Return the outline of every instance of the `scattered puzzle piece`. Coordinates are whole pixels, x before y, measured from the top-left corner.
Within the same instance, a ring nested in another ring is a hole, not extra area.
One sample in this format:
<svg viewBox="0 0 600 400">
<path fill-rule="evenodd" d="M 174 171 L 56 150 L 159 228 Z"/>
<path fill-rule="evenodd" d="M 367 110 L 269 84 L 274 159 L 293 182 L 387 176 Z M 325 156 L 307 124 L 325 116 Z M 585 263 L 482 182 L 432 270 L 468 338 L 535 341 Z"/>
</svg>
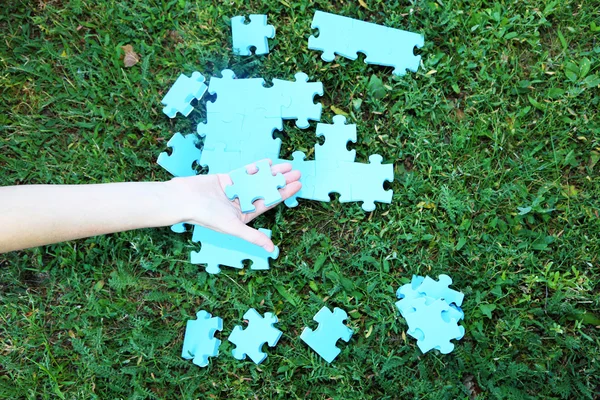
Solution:
<svg viewBox="0 0 600 400">
<path fill-rule="evenodd" d="M 192 112 L 193 108 L 190 104 L 193 99 L 201 99 L 207 89 L 204 76 L 198 72 L 193 72 L 190 78 L 183 74 L 182 73 L 161 101 L 165 106 L 162 111 L 170 118 L 174 118 L 177 113 L 178 112 L 187 117 Z"/>
<path fill-rule="evenodd" d="M 357 137 L 356 124 L 346 124 L 346 118 L 342 115 L 337 115 L 333 117 L 333 124 L 325 124 L 321 123 L 317 124 L 316 134 L 318 137 L 325 136 L 325 141 L 323 145 L 317 144 L 315 147 L 315 158 L 317 161 L 332 160 L 336 161 L 355 162 L 356 150 L 347 150 L 347 146 L 348 142 L 356 143 Z"/>
<path fill-rule="evenodd" d="M 269 53 L 269 49 L 268 38 L 275 38 L 275 28 L 271 25 L 267 25 L 267 16 L 259 14 L 251 14 L 249 18 L 251 22 L 246 25 L 244 16 L 231 17 L 233 50 L 234 54 L 238 55 L 247 56 L 251 55 L 250 48 L 255 47 L 255 55 L 261 55 Z"/>
<path fill-rule="evenodd" d="M 239 199 L 241 211 L 245 213 L 256 211 L 252 203 L 259 199 L 264 199 L 265 206 L 269 207 L 282 200 L 278 189 L 285 187 L 286 183 L 283 174 L 279 173 L 273 176 L 268 160 L 261 160 L 255 164 L 259 171 L 251 175 L 247 172 L 245 167 L 233 171 L 229 174 L 232 180 L 233 184 L 225 188 L 225 193 L 230 200 Z"/>
<path fill-rule="evenodd" d="M 270 253 L 261 247 L 234 236 L 214 231 L 195 224 L 192 239 L 193 242 L 201 242 L 201 248 L 199 252 L 191 252 L 191 263 L 196 264 L 206 264 L 206 272 L 212 274 L 216 274 L 221 271 L 219 266 L 223 265 L 239 269 L 243 268 L 243 260 L 252 260 L 251 270 L 265 270 L 269 269 L 269 258 L 276 259 L 279 255 L 279 249 L 276 245 L 274 251 Z M 271 238 L 271 231 L 266 229 L 259 229 L 259 231 Z"/>
<path fill-rule="evenodd" d="M 341 339 L 348 343 L 353 333 L 352 330 L 342 323 L 347 319 L 347 315 L 345 311 L 339 308 L 334 308 L 333 314 L 327 307 L 323 307 L 312 319 L 320 324 L 315 331 L 307 327 L 305 327 L 300 337 L 303 341 L 322 357 L 330 364 L 338 355 L 341 351 L 336 345 L 337 340 Z"/>
<path fill-rule="evenodd" d="M 243 318 L 248 321 L 248 326 L 245 330 L 240 326 L 235 326 L 232 332 L 228 338 L 229 341 L 236 345 L 236 348 L 232 351 L 232 355 L 239 360 L 243 360 L 247 356 L 256 364 L 260 364 L 267 357 L 266 353 L 262 352 L 262 347 L 266 342 L 271 347 L 275 346 L 282 335 L 281 331 L 273 326 L 278 322 L 277 316 L 272 313 L 268 312 L 262 317 L 255 309 L 251 308 L 244 314 Z"/>
<path fill-rule="evenodd" d="M 366 55 L 365 63 L 395 67 L 393 73 L 400 76 L 405 74 L 407 69 L 415 73 L 420 65 L 421 56 L 414 56 L 414 47 L 421 48 L 425 42 L 422 35 L 333 14 L 320 11 L 316 11 L 310 28 L 319 29 L 319 36 L 309 36 L 308 49 L 324 51 L 321 56 L 324 61 L 332 62 L 336 53 L 350 59 L 355 60 L 360 52 Z"/>
<path fill-rule="evenodd" d="M 424 297 L 414 299 L 411 305 L 413 309 L 405 309 L 403 316 L 406 320 L 409 327 L 408 334 L 417 339 L 417 344 L 421 351 L 425 353 L 432 349 L 436 348 L 443 354 L 449 354 L 454 348 L 454 344 L 449 341 L 453 339 L 459 340 L 463 337 L 465 332 L 464 327 L 457 325 L 457 320 L 452 318 L 448 321 L 442 317 L 442 313 L 450 311 L 450 306 L 442 300 L 436 300 L 428 304 L 428 300 Z"/>
<path fill-rule="evenodd" d="M 421 284 L 417 289 L 418 292 L 437 299 L 444 299 L 448 304 L 453 303 L 460 307 L 464 299 L 464 294 L 449 288 L 452 283 L 452 279 L 448 275 L 442 274 L 438 276 L 438 282 L 426 276 Z"/>
<path fill-rule="evenodd" d="M 199 162 L 201 157 L 202 152 L 196 146 L 196 136 L 193 134 L 183 135 L 177 131 L 171 138 L 166 145 L 172 148 L 172 154 L 170 155 L 165 152 L 160 153 L 157 162 L 161 166 L 174 176 L 177 177 L 182 177 L 193 176 L 197 174 L 193 167 L 194 162 Z"/>
<path fill-rule="evenodd" d="M 208 366 L 208 357 L 217 357 L 218 351 L 221 341 L 214 337 L 216 331 L 221 331 L 223 327 L 223 320 L 219 317 L 212 317 L 211 314 L 201 309 L 196 315 L 197 319 L 188 321 L 184 338 L 182 354 L 182 358 L 187 359 L 193 359 L 193 363 L 201 367 Z"/>
</svg>

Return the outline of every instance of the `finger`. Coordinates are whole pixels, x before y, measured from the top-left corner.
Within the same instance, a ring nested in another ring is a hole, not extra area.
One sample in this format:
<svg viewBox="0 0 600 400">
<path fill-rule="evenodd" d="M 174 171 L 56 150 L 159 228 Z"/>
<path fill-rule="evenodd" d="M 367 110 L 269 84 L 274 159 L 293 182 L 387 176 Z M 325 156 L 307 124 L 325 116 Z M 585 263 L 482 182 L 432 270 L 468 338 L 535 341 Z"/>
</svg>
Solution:
<svg viewBox="0 0 600 400">
<path fill-rule="evenodd" d="M 285 180 L 286 178 L 286 184 L 289 184 L 293 182 L 298 181 L 301 177 L 301 172 L 298 170 L 293 170 L 284 174 Z"/>
<path fill-rule="evenodd" d="M 261 247 L 265 249 L 266 251 L 271 252 L 273 251 L 275 246 L 272 241 L 268 236 L 261 232 L 242 223 L 237 231 L 236 229 L 235 235 L 251 243 Z"/>
<path fill-rule="evenodd" d="M 283 188 L 279 190 L 281 196 L 283 201 L 289 198 L 295 194 L 302 188 L 302 184 L 298 181 L 295 181 L 290 183 Z"/>
<path fill-rule="evenodd" d="M 292 164 L 290 163 L 280 163 L 282 164 L 277 164 L 272 166 L 271 170 L 273 175 L 280 173 L 284 174 L 292 170 Z"/>
</svg>

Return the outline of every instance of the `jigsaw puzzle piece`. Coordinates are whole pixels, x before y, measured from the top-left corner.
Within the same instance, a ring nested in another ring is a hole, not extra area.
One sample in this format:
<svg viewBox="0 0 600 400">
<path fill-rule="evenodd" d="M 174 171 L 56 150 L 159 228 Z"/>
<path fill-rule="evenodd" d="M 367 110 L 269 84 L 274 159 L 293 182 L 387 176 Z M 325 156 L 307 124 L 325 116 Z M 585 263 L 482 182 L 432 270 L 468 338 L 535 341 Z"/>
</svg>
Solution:
<svg viewBox="0 0 600 400">
<path fill-rule="evenodd" d="M 285 200 L 285 205 L 289 207 L 296 207 L 298 204 L 297 198 L 312 199 L 316 182 L 316 161 L 305 160 L 305 153 L 296 150 L 292 155 L 293 159 L 292 161 L 280 159 L 276 160 L 276 163 L 291 163 L 294 170 L 299 170 L 301 174 L 300 182 L 302 183 L 302 187 L 299 192 Z"/>
<path fill-rule="evenodd" d="M 391 203 L 393 192 L 392 190 L 385 190 L 383 186 L 384 181 L 392 182 L 394 178 L 393 164 L 382 164 L 383 158 L 379 155 L 371 155 L 369 158 L 369 164 L 355 163 L 347 163 L 343 168 L 348 176 L 352 178 L 351 195 L 349 199 L 339 199 L 343 202 L 350 201 L 363 201 L 362 207 L 364 211 L 370 212 L 375 210 L 375 202 Z"/>
<path fill-rule="evenodd" d="M 226 143 L 216 143 L 213 149 L 208 149 L 203 151 L 199 163 L 203 167 L 208 167 L 209 173 L 213 174 L 222 173 L 227 173 L 244 165 L 245 165 L 242 160 L 240 152 L 229 152 L 225 151 Z"/>
<path fill-rule="evenodd" d="M 353 201 L 352 192 L 353 185 L 362 185 L 367 183 L 360 181 L 352 174 L 352 170 L 347 167 L 352 166 L 356 163 L 339 162 L 332 160 L 316 160 L 316 175 L 312 200 L 330 202 L 330 193 L 336 193 L 340 194 L 339 201 L 343 203 Z"/>
<path fill-rule="evenodd" d="M 193 176 L 197 174 L 193 167 L 194 162 L 199 162 L 203 152 L 196 147 L 197 137 L 193 134 L 183 135 L 177 131 L 171 138 L 166 145 L 172 148 L 172 155 L 165 152 L 160 153 L 156 162 L 175 177 L 182 177 Z"/>
<path fill-rule="evenodd" d="M 444 299 L 448 304 L 453 303 L 460 307 L 464 299 L 464 294 L 449 288 L 452 283 L 452 279 L 448 275 L 442 274 L 438 276 L 437 282 L 429 277 L 425 277 L 422 283 L 418 288 L 418 292 L 437 299 Z"/>
<path fill-rule="evenodd" d="M 205 77 L 197 71 L 192 73 L 191 77 L 187 77 L 184 73 L 180 75 L 161 101 L 165 106 L 162 111 L 170 118 L 174 118 L 178 112 L 187 117 L 194 108 L 190 104 L 192 100 L 196 99 L 200 100 L 206 91 Z"/>
<path fill-rule="evenodd" d="M 216 274 L 221 271 L 219 267 L 221 265 L 227 266 L 239 269 L 243 268 L 243 260 L 252 260 L 251 270 L 269 270 L 269 258 L 277 259 L 279 255 L 279 249 L 276 245 L 273 252 L 268 252 L 261 247 L 234 236 L 214 231 L 195 224 L 192 238 L 192 242 L 201 242 L 201 247 L 199 252 L 191 252 L 190 258 L 192 264 L 206 264 L 206 272 L 212 274 Z M 258 229 L 270 238 L 271 236 L 271 231 L 266 229 Z"/>
<path fill-rule="evenodd" d="M 296 119 L 296 126 L 301 129 L 309 128 L 309 120 L 320 120 L 322 111 L 322 107 L 321 103 L 314 103 L 314 99 L 315 95 L 323 96 L 323 86 L 321 82 L 308 82 L 308 75 L 301 72 L 295 73 L 295 81 L 288 81 L 277 79 L 273 79 L 273 87 L 269 89 L 274 92 L 277 99 L 281 105 L 287 95 L 290 100 L 289 105 L 283 105 L 281 108 L 281 117 L 284 119 Z"/>
<path fill-rule="evenodd" d="M 321 58 L 327 62 L 332 62 L 335 58 L 336 53 L 341 55 L 347 58 L 356 59 L 357 54 L 351 50 L 350 43 L 353 36 L 352 27 L 353 29 L 353 19 L 320 11 L 316 11 L 312 21 L 311 28 L 320 30 L 317 38 L 313 35 L 308 38 L 308 46 L 309 49 L 322 51 Z"/>
<path fill-rule="evenodd" d="M 268 38 L 275 38 L 275 28 L 271 25 L 267 25 L 267 15 L 251 14 L 249 18 L 251 22 L 247 24 L 243 16 L 232 17 L 231 19 L 233 50 L 234 54 L 238 55 L 247 56 L 251 55 L 250 48 L 255 47 L 255 54 L 260 55 L 267 54 L 269 50 Z"/>
<path fill-rule="evenodd" d="M 198 135 L 204 138 L 203 150 L 214 150 L 219 143 L 224 143 L 226 152 L 240 152 L 242 149 L 241 142 L 246 139 L 247 134 L 244 130 L 244 117 L 240 114 L 234 114 L 230 120 L 226 121 L 222 118 L 222 114 L 218 113 L 209 113 L 209 108 L 207 103 L 207 122 L 197 124 L 197 131 Z"/>
<path fill-rule="evenodd" d="M 256 161 L 257 172 L 253 174 L 249 174 L 245 167 L 233 171 L 229 173 L 232 180 L 233 184 L 225 188 L 225 193 L 230 200 L 238 198 L 242 212 L 246 213 L 255 211 L 255 207 L 252 203 L 259 199 L 264 199 L 265 206 L 269 207 L 281 201 L 281 195 L 278 190 L 286 186 L 285 177 L 280 173 L 273 175 L 271 171 L 271 166 L 267 160 Z"/>
<path fill-rule="evenodd" d="M 425 353 L 435 348 L 439 350 L 442 354 L 449 354 L 454 348 L 454 344 L 449 341 L 454 339 L 458 340 L 463 337 L 465 332 L 464 327 L 458 325 L 456 320 L 451 318 L 449 323 L 442 317 L 442 313 L 447 311 L 451 308 L 447 303 L 442 300 L 435 300 L 429 304 L 425 297 L 415 299 L 412 303 L 414 309 L 405 311 L 404 319 L 405 318 L 409 327 L 408 334 L 418 340 L 417 344 L 421 351 Z"/>
<path fill-rule="evenodd" d="M 236 348 L 232 350 L 232 355 L 239 360 L 244 360 L 247 355 L 255 364 L 259 364 L 266 359 L 267 354 L 262 351 L 262 346 L 266 343 L 271 347 L 275 346 L 282 335 L 281 331 L 273 326 L 279 321 L 275 314 L 268 312 L 262 317 L 255 309 L 251 308 L 244 314 L 243 318 L 248 321 L 248 326 L 245 330 L 240 326 L 235 326 L 232 332 L 228 338 L 229 341 L 236 345 Z"/>
<path fill-rule="evenodd" d="M 223 325 L 223 320 L 219 317 L 212 317 L 211 314 L 201 309 L 196 315 L 197 320 L 188 320 L 183 343 L 182 358 L 187 359 L 193 359 L 193 363 L 201 367 L 208 366 L 208 357 L 217 357 L 218 351 L 221 341 L 214 337 L 216 331 L 222 331 Z"/>
<path fill-rule="evenodd" d="M 347 150 L 347 146 L 348 142 L 356 143 L 357 137 L 356 124 L 346 124 L 346 118 L 340 114 L 333 117 L 333 124 L 325 124 L 321 123 L 317 124 L 316 134 L 318 137 L 325 136 L 325 141 L 323 145 L 319 144 L 315 145 L 315 159 L 318 161 L 330 160 L 350 162 L 355 162 L 356 150 Z"/>
<path fill-rule="evenodd" d="M 307 327 L 305 327 L 300 337 L 303 341 L 329 363 L 330 363 L 338 356 L 341 351 L 336 345 L 338 339 L 348 342 L 354 332 L 343 323 L 348 317 L 346 312 L 339 308 L 334 308 L 333 314 L 327 307 L 323 307 L 312 319 L 319 323 L 317 330 L 313 330 Z"/>
</svg>

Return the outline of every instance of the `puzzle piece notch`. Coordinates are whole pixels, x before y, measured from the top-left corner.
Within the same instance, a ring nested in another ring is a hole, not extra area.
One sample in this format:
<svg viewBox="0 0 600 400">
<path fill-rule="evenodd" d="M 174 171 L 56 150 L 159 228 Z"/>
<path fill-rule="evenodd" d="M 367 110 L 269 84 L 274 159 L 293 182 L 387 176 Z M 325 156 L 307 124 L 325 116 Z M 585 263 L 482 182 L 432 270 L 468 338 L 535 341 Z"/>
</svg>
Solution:
<svg viewBox="0 0 600 400">
<path fill-rule="evenodd" d="M 196 99 L 200 100 L 208 88 L 205 83 L 205 77 L 195 70 L 189 78 L 184 74 L 180 75 L 161 101 L 164 106 L 163 111 L 169 118 L 174 118 L 178 112 L 187 117 L 194 108 L 190 104 L 192 100 Z"/>
<path fill-rule="evenodd" d="M 267 160 L 256 161 L 257 172 L 253 174 L 249 174 L 245 168 L 241 168 L 229 173 L 233 184 L 225 187 L 225 193 L 230 200 L 238 199 L 242 213 L 254 212 L 256 209 L 252 203 L 259 199 L 264 199 L 265 206 L 269 207 L 281 201 L 281 195 L 278 190 L 286 186 L 284 175 L 280 173 L 273 175 L 271 171 L 271 166 Z"/>
<path fill-rule="evenodd" d="M 256 47 L 255 54 L 260 55 L 269 54 L 269 49 L 268 38 L 275 38 L 275 28 L 271 25 L 267 25 L 267 15 L 259 14 L 251 14 L 249 17 L 250 23 L 246 24 L 244 16 L 236 16 L 231 18 L 233 51 L 235 55 L 248 56 L 252 54 L 249 48 Z"/>
<path fill-rule="evenodd" d="M 325 61 L 330 62 L 334 60 L 336 53 L 347 58 L 355 60 L 360 52 L 366 55 L 365 63 L 395 67 L 393 73 L 399 76 L 405 75 L 407 69 L 415 73 L 420 65 L 421 56 L 414 56 L 414 47 L 421 48 L 424 44 L 424 39 L 422 35 L 380 25 L 320 11 L 316 11 L 311 25 L 312 29 L 319 29 L 319 36 L 309 36 L 308 49 L 323 51 L 321 58 Z"/>
<path fill-rule="evenodd" d="M 323 86 L 321 82 L 308 82 L 309 78 L 308 75 L 302 72 L 295 73 L 295 81 L 289 81 L 278 79 L 273 79 L 273 87 L 269 89 L 276 92 L 275 97 L 284 99 L 289 96 L 290 101 L 289 105 L 282 104 L 281 115 L 282 119 L 296 119 L 296 126 L 301 129 L 305 129 L 310 126 L 309 120 L 319 121 L 322 113 L 322 107 L 321 103 L 314 103 L 314 99 L 316 95 L 323 96 Z"/>
<path fill-rule="evenodd" d="M 207 311 L 201 310 L 196 313 L 197 320 L 188 320 L 185 333 L 182 352 L 182 358 L 187 359 L 193 359 L 193 363 L 200 367 L 204 367 L 208 365 L 208 358 L 217 356 L 221 341 L 214 337 L 216 331 L 222 331 L 223 327 L 223 320 L 219 317 L 213 317 Z"/>
<path fill-rule="evenodd" d="M 192 239 L 193 242 L 201 242 L 201 247 L 199 252 L 191 252 L 190 257 L 192 264 L 206 264 L 206 272 L 212 274 L 217 274 L 222 270 L 218 267 L 221 265 L 232 267 L 238 269 L 243 269 L 243 260 L 252 260 L 251 270 L 269 270 L 269 258 L 277 259 L 279 255 L 279 249 L 276 245 L 273 251 L 269 253 L 263 248 L 253 244 L 235 236 L 217 232 L 195 224 Z M 272 234 L 270 230 L 261 228 L 258 230 L 270 238 Z"/>
<path fill-rule="evenodd" d="M 158 164 L 165 169 L 175 177 L 182 177 L 193 176 L 197 174 L 193 167 L 194 162 L 199 162 L 203 152 L 196 147 L 196 136 L 193 134 L 183 135 L 177 131 L 170 139 L 166 145 L 173 149 L 170 155 L 166 152 L 160 153 L 157 160 Z"/>
<path fill-rule="evenodd" d="M 349 341 L 353 333 L 353 331 L 343 323 L 348 317 L 345 311 L 336 307 L 332 313 L 325 305 L 312 319 L 319 323 L 316 330 L 305 327 L 300 337 L 303 341 L 330 364 L 338 355 L 342 351 L 336 346 L 337 340 Z"/>
<path fill-rule="evenodd" d="M 325 141 L 323 145 L 319 144 L 315 145 L 315 159 L 318 161 L 331 160 L 349 162 L 355 162 L 356 150 L 347 150 L 347 144 L 350 142 L 356 143 L 357 137 L 356 124 L 346 124 L 346 118 L 342 115 L 337 115 L 333 117 L 333 124 L 325 124 L 321 123 L 317 124 L 316 135 L 319 137 L 325 136 Z"/>
<path fill-rule="evenodd" d="M 243 318 L 248 321 L 248 325 L 246 329 L 236 325 L 227 339 L 237 346 L 232 352 L 232 355 L 239 360 L 243 360 L 248 356 L 255 364 L 259 364 L 265 360 L 268 355 L 262 351 L 263 344 L 267 343 L 270 347 L 274 347 L 282 336 L 282 332 L 273 325 L 279 321 L 275 314 L 268 312 L 261 316 L 255 309 L 251 308 L 244 314 Z"/>
<path fill-rule="evenodd" d="M 456 319 L 450 317 L 449 321 L 442 317 L 443 312 L 449 312 L 450 306 L 442 300 L 436 300 L 430 303 L 426 297 L 421 297 L 413 300 L 412 304 L 412 309 L 405 309 L 403 315 L 406 320 L 409 327 L 408 334 L 417 340 L 417 345 L 424 354 L 432 349 L 437 349 L 443 354 L 449 354 L 454 348 L 454 344 L 449 341 L 454 339 L 459 340 L 463 337 L 465 332 L 464 327 L 458 325 Z"/>
</svg>

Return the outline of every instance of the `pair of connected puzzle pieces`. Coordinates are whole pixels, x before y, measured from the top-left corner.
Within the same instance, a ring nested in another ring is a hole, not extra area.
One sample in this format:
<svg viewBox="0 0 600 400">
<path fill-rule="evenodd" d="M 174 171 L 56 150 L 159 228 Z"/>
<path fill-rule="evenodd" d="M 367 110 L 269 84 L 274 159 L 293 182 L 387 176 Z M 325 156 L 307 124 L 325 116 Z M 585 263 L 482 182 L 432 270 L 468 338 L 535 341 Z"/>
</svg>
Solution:
<svg viewBox="0 0 600 400">
<path fill-rule="evenodd" d="M 271 348 L 276 345 L 283 333 L 273 325 L 279 321 L 274 314 L 267 312 L 263 317 L 254 309 L 250 309 L 244 314 L 243 318 L 248 321 L 248 326 L 245 330 L 240 326 L 235 326 L 228 339 L 237 346 L 232 352 L 233 357 L 241 361 L 247 356 L 258 365 L 268 356 L 261 349 L 266 342 Z M 193 359 L 193 364 L 203 367 L 208 366 L 208 358 L 217 356 L 221 341 L 214 337 L 216 331 L 223 331 L 223 320 L 218 317 L 212 317 L 210 313 L 202 310 L 197 313 L 197 320 L 188 320 L 184 338 L 182 354 L 183 359 Z"/>
<path fill-rule="evenodd" d="M 306 160 L 303 152 L 296 151 L 292 154 L 293 160 L 277 160 L 281 162 L 290 162 L 295 170 L 300 170 L 302 187 L 300 191 L 285 201 L 286 206 L 293 207 L 298 205 L 297 198 L 329 202 L 329 193 L 340 193 L 339 201 L 343 203 L 348 202 L 362 201 L 362 208 L 366 211 L 374 211 L 376 202 L 391 203 L 393 190 L 385 190 L 383 185 L 385 181 L 393 182 L 394 177 L 393 164 L 382 164 L 383 158 L 378 155 L 370 155 L 368 164 L 359 163 L 355 162 L 356 150 L 348 150 L 347 145 L 351 142 L 356 142 L 356 124 L 347 124 L 344 116 L 338 115 L 333 118 L 333 124 L 318 123 L 316 132 L 317 136 L 325 136 L 325 141 L 323 145 L 319 144 L 315 145 L 315 160 Z"/>
<path fill-rule="evenodd" d="M 233 184 L 226 187 L 225 192 L 230 200 L 238 199 L 242 213 L 255 212 L 255 207 L 252 202 L 262 198 L 266 207 L 272 206 L 277 203 L 282 199 L 278 189 L 285 187 L 286 183 L 284 176 L 280 173 L 273 175 L 271 171 L 271 166 L 268 160 L 262 160 L 255 163 L 258 170 L 255 174 L 249 174 L 245 168 L 240 168 L 229 173 Z"/>
<path fill-rule="evenodd" d="M 300 338 L 304 342 L 329 363 L 330 363 L 339 355 L 341 351 L 336 345 L 337 340 L 349 341 L 354 332 L 343 323 L 348 317 L 345 311 L 336 307 L 332 313 L 328 307 L 323 307 L 312 319 L 319 323 L 318 328 L 314 331 L 306 326 L 302 332 Z"/>
<path fill-rule="evenodd" d="M 424 45 L 424 39 L 422 35 L 333 14 L 320 11 L 316 11 L 310 28 L 319 30 L 319 36 L 310 36 L 308 42 L 308 49 L 323 51 L 321 58 L 329 63 L 335 59 L 335 53 L 355 61 L 358 56 L 358 52 L 364 53 L 367 57 L 364 62 L 371 64 L 394 67 L 393 73 L 400 76 L 405 74 L 407 69 L 415 73 L 420 65 L 421 56 L 414 56 L 414 47 L 420 48 Z"/>
<path fill-rule="evenodd" d="M 454 344 L 450 340 L 463 338 L 465 332 L 464 327 L 458 325 L 458 321 L 465 317 L 461 307 L 464 297 L 462 293 L 449 288 L 452 280 L 448 275 L 440 275 L 436 281 L 428 277 L 413 276 L 411 283 L 404 285 L 398 289 L 397 296 L 400 300 L 395 304 L 409 326 L 408 334 L 417 340 L 417 345 L 424 354 L 432 349 L 437 349 L 443 354 L 449 354 L 454 348 Z"/>
<path fill-rule="evenodd" d="M 268 38 L 275 38 L 275 28 L 271 25 L 267 25 L 267 16 L 260 14 L 252 14 L 249 16 L 250 22 L 246 24 L 246 19 L 242 16 L 236 16 L 231 18 L 233 52 L 237 55 L 247 56 L 251 55 L 250 49 L 254 46 L 256 55 L 268 54 L 269 50 Z"/>
</svg>

